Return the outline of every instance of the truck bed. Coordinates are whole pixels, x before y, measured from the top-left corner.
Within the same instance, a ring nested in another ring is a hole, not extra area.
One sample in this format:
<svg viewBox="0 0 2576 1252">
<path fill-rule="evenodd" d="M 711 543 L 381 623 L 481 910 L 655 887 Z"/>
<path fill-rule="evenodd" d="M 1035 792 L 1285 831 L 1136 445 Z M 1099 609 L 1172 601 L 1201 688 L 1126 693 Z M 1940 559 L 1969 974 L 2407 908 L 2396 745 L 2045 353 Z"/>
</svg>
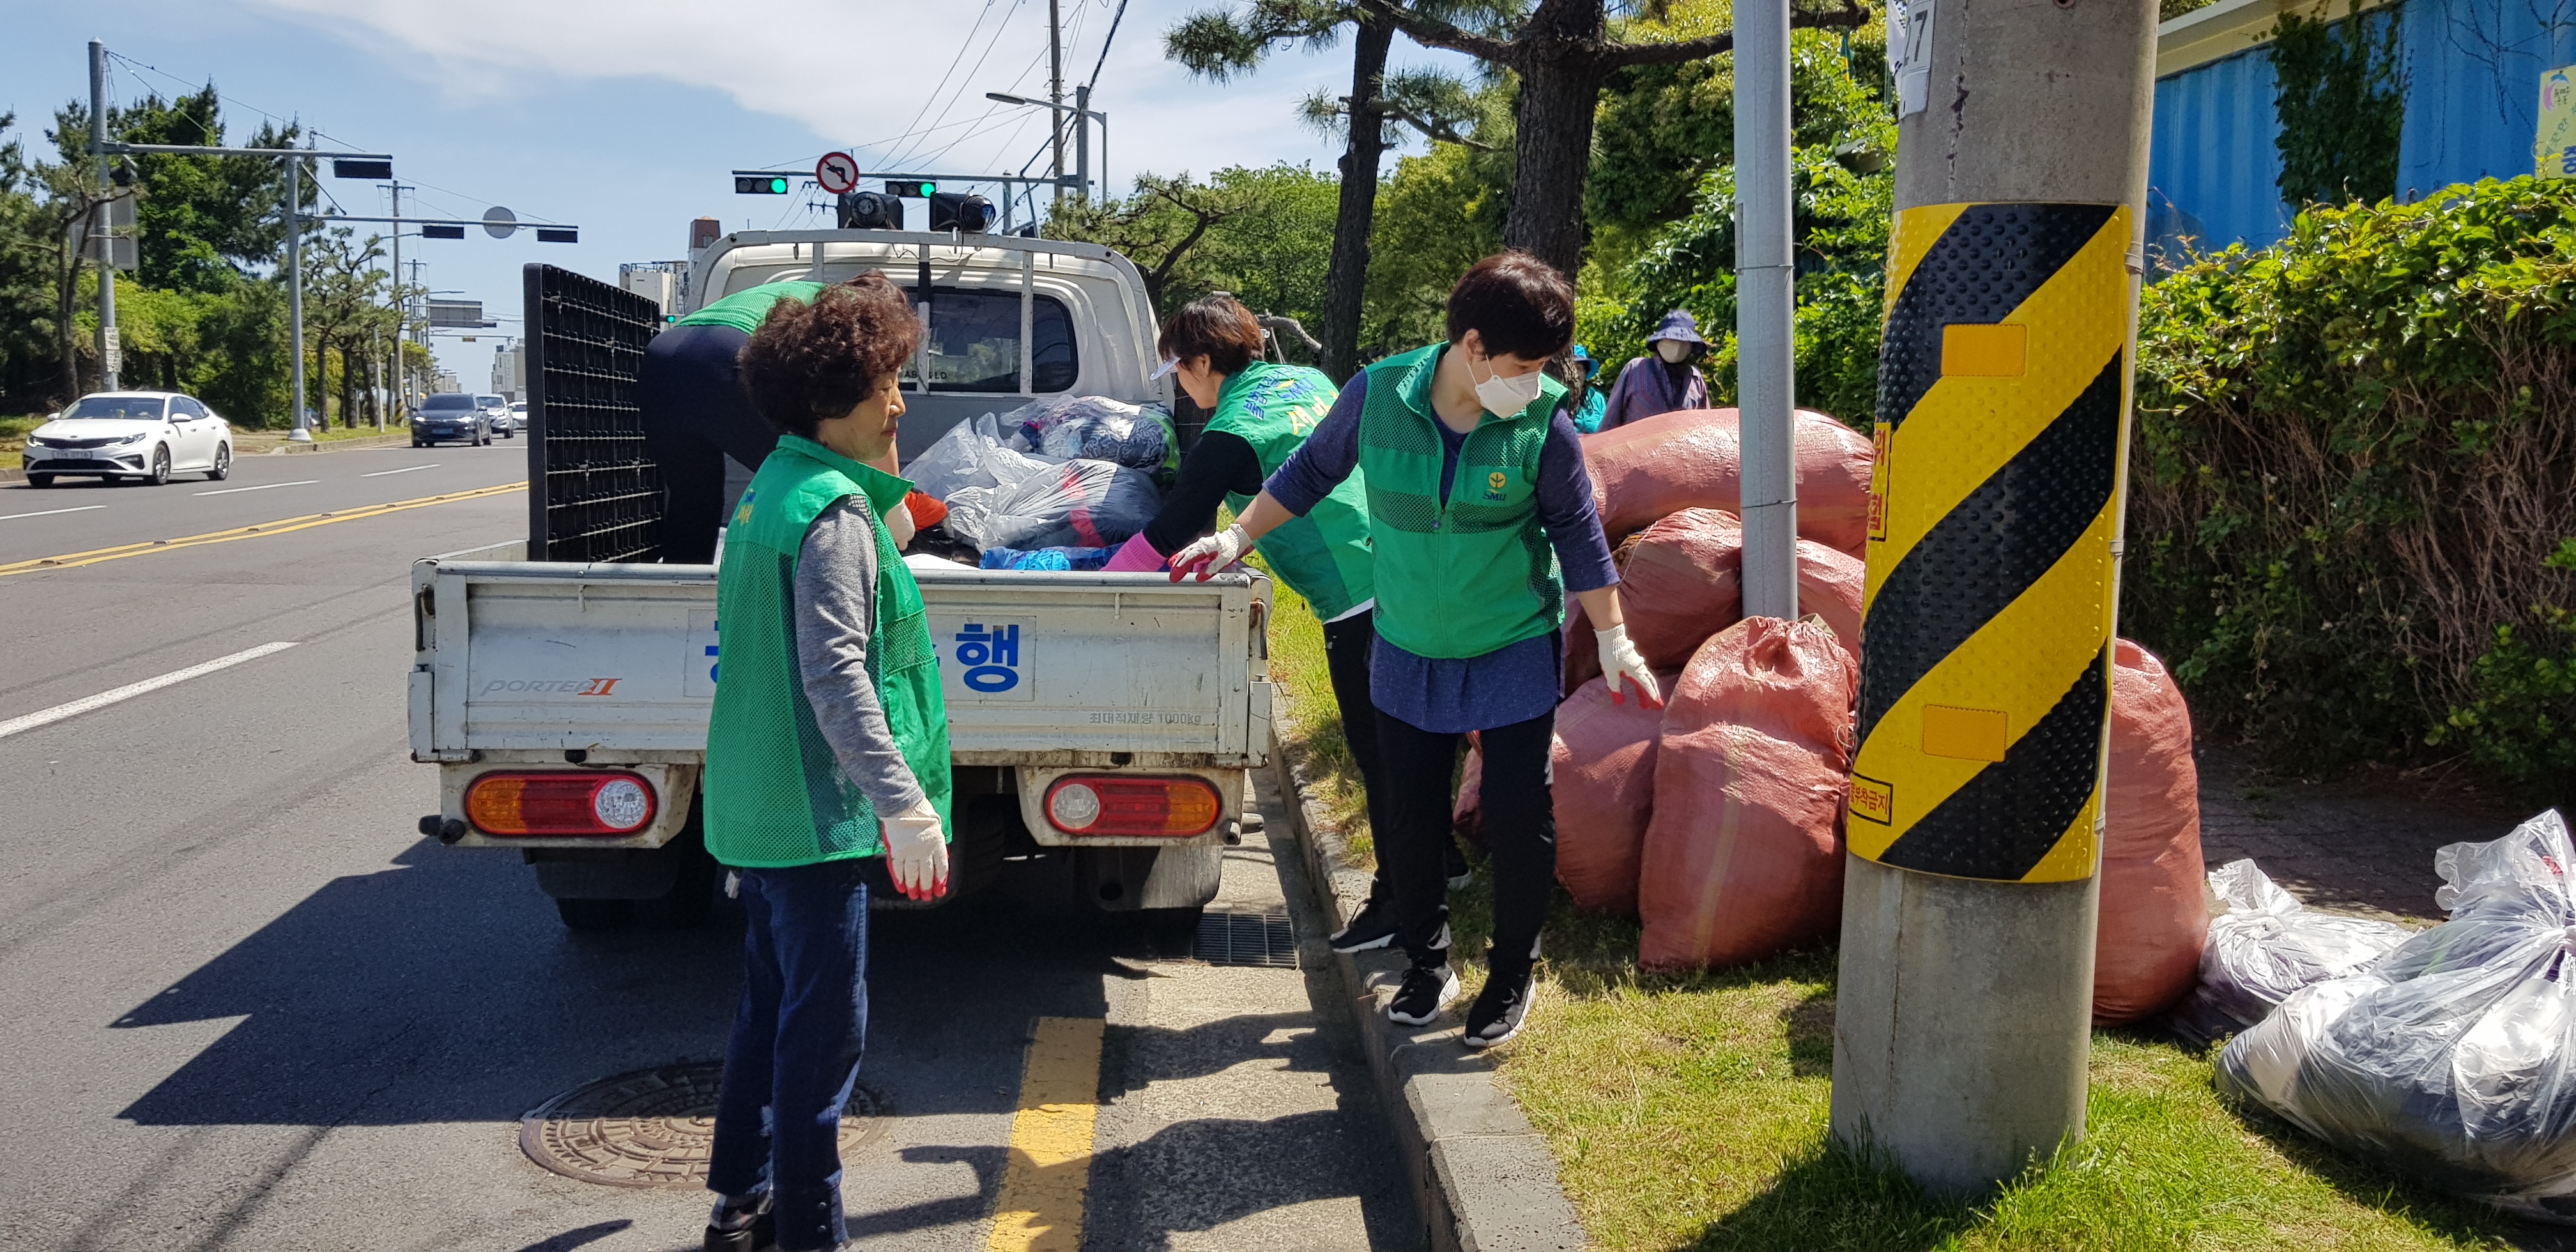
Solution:
<svg viewBox="0 0 2576 1252">
<path fill-rule="evenodd" d="M 941 665 L 954 759 L 961 765 L 1244 769 L 1267 763 L 1272 696 L 1266 657 L 1267 580 L 1243 573 L 1176 585 L 1159 574 L 1027 573 L 959 568 L 916 570 Z M 714 566 L 528 562 L 516 544 L 423 559 L 414 565 L 416 640 L 410 739 L 418 761 L 466 762 L 501 754 L 580 752 L 601 759 L 693 762 L 702 753 L 720 659 Z"/>
</svg>

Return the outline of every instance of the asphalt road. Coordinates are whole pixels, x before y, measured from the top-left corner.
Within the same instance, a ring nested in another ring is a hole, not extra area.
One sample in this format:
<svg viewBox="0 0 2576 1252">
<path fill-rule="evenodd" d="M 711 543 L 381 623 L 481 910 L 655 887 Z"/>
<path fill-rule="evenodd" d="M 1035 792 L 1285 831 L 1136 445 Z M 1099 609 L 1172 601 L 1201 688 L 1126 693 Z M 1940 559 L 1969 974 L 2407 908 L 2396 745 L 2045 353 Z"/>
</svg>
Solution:
<svg viewBox="0 0 2576 1252">
<path fill-rule="evenodd" d="M 0 1122 L 12 1131 L 0 1180 L 0 1246 L 12 1249 L 684 1249 L 698 1247 L 704 1192 L 601 1187 L 540 1170 L 518 1150 L 518 1118 L 553 1095 L 614 1073 L 720 1057 L 738 981 L 738 914 L 697 929 L 570 935 L 514 857 L 443 848 L 414 834 L 415 818 L 435 808 L 434 770 L 408 761 L 403 729 L 410 559 L 517 537 L 526 496 L 506 493 L 69 568 L 0 574 L 0 1029 Z M 994 897 L 876 919 L 867 1083 L 887 1110 L 878 1133 L 849 1159 L 845 1187 L 858 1246 L 986 1249 L 1038 1018 L 1105 1021 L 1082 1245 L 1091 1248 L 1411 1249 L 1421 1233 L 1365 1072 L 1315 974 L 1169 960 L 1143 933 L 1072 905 L 1057 866 L 1038 862 Z M 247 458 L 229 483 L 137 487 L 0 485 L 0 571 L 30 560 L 506 484 L 523 476 L 523 445 L 385 450 Z M 1244 909 L 1278 905 L 1293 851 L 1254 840 L 1229 854 L 1225 902 Z M 291 647 L 35 728 L 4 732 L 13 719 L 276 642 Z"/>
</svg>

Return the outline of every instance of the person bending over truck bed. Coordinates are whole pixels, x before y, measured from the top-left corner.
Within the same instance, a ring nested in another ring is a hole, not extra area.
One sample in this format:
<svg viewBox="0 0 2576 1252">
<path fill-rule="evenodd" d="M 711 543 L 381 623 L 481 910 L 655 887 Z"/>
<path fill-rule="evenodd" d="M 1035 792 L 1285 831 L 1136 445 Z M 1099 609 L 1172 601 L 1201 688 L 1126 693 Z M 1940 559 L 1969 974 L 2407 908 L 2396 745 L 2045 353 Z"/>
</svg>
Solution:
<svg viewBox="0 0 2576 1252">
<path fill-rule="evenodd" d="M 937 660 L 917 587 L 884 523 L 910 484 L 868 464 L 889 454 L 904 410 L 895 372 L 914 353 L 918 325 L 900 291 L 873 272 L 853 283 L 774 301 L 740 353 L 743 381 L 756 408 L 779 432 L 732 517 L 717 583 L 723 652 L 705 759 L 705 841 L 710 854 L 734 871 L 747 917 L 744 990 L 723 1068 L 708 1185 L 720 1195 L 706 1235 L 709 1252 L 748 1252 L 772 1233 L 781 1250 L 828 1249 L 845 1240 L 837 1125 L 857 1075 L 866 1023 L 867 859 L 883 856 L 895 886 L 909 898 L 932 899 L 946 890 L 950 752 Z"/>
<path fill-rule="evenodd" d="M 738 359 L 767 315 L 780 300 L 814 301 L 827 284 L 814 281 L 777 281 L 718 299 L 681 318 L 650 341 L 638 373 L 639 410 L 647 453 L 659 466 L 665 493 L 661 546 L 666 563 L 706 563 L 712 560 L 722 511 L 727 456 L 756 472 L 779 440 L 779 430 L 763 416 L 745 387 Z M 893 517 L 898 550 L 908 542 L 913 524 L 907 512 Z M 870 465 L 891 474 L 898 472 L 891 443 Z"/>
</svg>

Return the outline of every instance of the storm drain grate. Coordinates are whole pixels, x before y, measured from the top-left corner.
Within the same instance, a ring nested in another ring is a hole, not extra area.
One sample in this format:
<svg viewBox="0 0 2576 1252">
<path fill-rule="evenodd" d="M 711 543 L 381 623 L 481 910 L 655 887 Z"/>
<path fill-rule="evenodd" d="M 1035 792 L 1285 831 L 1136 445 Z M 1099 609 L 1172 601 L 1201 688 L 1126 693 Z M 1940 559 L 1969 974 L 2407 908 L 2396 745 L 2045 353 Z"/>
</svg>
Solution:
<svg viewBox="0 0 2576 1252">
<path fill-rule="evenodd" d="M 633 1188 L 702 1187 L 707 1175 L 722 1064 L 702 1061 L 616 1075 L 552 1098 L 522 1119 L 520 1142 L 523 1152 L 539 1166 L 581 1181 Z M 845 1156 L 875 1138 L 884 1128 L 881 1100 L 863 1087 L 855 1089 L 841 1120 L 841 1147 Z"/>
<path fill-rule="evenodd" d="M 1298 969 L 1299 961 L 1294 931 L 1288 914 L 1282 909 L 1259 913 L 1233 912 L 1208 912 L 1202 916 L 1194 943 L 1193 956 L 1210 964 Z"/>
</svg>

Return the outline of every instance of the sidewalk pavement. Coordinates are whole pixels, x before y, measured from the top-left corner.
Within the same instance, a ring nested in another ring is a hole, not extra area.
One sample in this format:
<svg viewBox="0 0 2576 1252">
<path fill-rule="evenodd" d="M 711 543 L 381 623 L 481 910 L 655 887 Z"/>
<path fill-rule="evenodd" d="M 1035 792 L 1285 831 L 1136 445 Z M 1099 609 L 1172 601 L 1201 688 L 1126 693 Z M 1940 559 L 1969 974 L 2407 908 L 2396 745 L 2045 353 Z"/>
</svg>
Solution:
<svg viewBox="0 0 2576 1252">
<path fill-rule="evenodd" d="M 2393 771 L 2364 772 L 2325 783 L 2276 778 L 2253 766 L 2242 749 L 2204 747 L 2195 752 L 2199 769 L 2203 856 L 2211 869 L 2240 858 L 2253 857 L 2268 876 L 2312 907 L 2422 926 L 2447 920 L 2433 899 L 2440 882 L 2433 869 L 2433 852 L 2446 844 L 2499 838 L 2532 814 L 2442 779 L 2411 778 Z"/>
</svg>

